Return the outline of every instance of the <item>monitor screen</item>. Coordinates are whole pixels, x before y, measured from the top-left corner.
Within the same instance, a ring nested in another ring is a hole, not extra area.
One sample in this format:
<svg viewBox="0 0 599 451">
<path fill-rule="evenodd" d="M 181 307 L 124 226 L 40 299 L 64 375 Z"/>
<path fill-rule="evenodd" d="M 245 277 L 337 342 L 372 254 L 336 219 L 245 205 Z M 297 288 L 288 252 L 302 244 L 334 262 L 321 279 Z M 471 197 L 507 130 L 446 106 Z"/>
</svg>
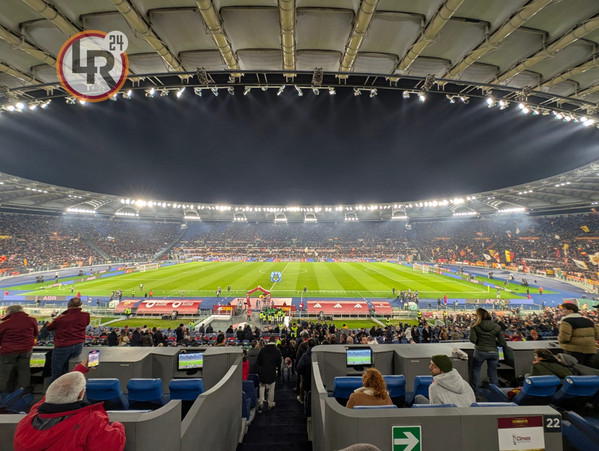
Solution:
<svg viewBox="0 0 599 451">
<path fill-rule="evenodd" d="M 182 353 L 178 354 L 178 370 L 183 370 L 198 369 L 203 368 L 203 352 L 193 352 L 189 353 Z"/>
<path fill-rule="evenodd" d="M 33 352 L 31 356 L 30 363 L 30 367 L 33 368 L 42 368 L 45 366 L 46 358 L 46 353 L 44 352 Z"/>
<path fill-rule="evenodd" d="M 347 366 L 372 366 L 372 352 L 371 348 L 346 348 L 346 362 Z"/>
</svg>

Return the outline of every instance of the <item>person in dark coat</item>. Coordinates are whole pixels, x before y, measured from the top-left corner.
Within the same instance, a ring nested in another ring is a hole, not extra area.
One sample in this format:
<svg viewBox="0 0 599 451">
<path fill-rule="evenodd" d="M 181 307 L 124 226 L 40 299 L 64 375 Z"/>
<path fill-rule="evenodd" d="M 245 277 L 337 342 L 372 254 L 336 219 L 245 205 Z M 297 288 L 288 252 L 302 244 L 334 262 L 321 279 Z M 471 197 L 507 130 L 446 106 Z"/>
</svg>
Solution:
<svg viewBox="0 0 599 451">
<path fill-rule="evenodd" d="M 257 358 L 260 351 L 257 340 L 252 340 L 250 344 L 251 348 L 248 350 L 248 354 L 247 356 L 249 364 L 249 372 L 252 374 L 258 374 Z"/>
<path fill-rule="evenodd" d="M 575 375 L 573 370 L 556 359 L 556 358 L 550 350 L 543 348 L 539 348 L 534 351 L 535 360 L 532 367 L 531 376 L 546 375 L 557 375 L 562 381 L 566 376 Z"/>
<path fill-rule="evenodd" d="M 118 335 L 117 335 L 115 330 L 113 328 L 107 337 L 108 345 L 109 346 L 118 346 Z"/>
<path fill-rule="evenodd" d="M 266 346 L 260 350 L 257 359 L 258 373 L 260 382 L 259 391 L 259 406 L 258 411 L 261 412 L 265 401 L 265 392 L 268 391 L 268 409 L 272 409 L 275 405 L 274 398 L 275 385 L 277 374 L 281 367 L 282 357 L 280 352 L 276 345 L 276 337 L 272 334 Z"/>
<path fill-rule="evenodd" d="M 312 350 L 316 343 L 314 339 L 310 338 L 307 342 L 308 346 L 307 350 L 302 356 L 298 362 L 296 370 L 299 378 L 301 376 L 302 392 L 306 394 L 311 391 L 311 364 Z M 298 394 L 297 399 L 300 403 L 304 403 L 304 399 Z"/>
<path fill-rule="evenodd" d="M 130 346 L 141 346 L 142 344 L 141 337 L 140 328 L 137 328 L 133 331 L 130 343 Z"/>
</svg>

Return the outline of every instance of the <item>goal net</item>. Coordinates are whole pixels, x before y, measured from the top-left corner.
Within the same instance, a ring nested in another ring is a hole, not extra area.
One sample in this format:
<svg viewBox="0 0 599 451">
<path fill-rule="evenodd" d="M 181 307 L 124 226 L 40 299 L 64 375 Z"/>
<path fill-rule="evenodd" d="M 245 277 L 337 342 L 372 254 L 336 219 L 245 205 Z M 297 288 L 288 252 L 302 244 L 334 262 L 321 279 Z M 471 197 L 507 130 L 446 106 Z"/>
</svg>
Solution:
<svg viewBox="0 0 599 451">
<path fill-rule="evenodd" d="M 413 270 L 416 271 L 422 271 L 422 273 L 428 273 L 430 269 L 430 266 L 423 264 L 414 263 L 413 266 Z"/>
<path fill-rule="evenodd" d="M 152 270 L 157 269 L 159 268 L 159 264 L 155 263 L 151 263 L 153 264 L 146 264 L 142 265 L 139 267 L 139 271 L 144 272 L 148 270 Z"/>
</svg>

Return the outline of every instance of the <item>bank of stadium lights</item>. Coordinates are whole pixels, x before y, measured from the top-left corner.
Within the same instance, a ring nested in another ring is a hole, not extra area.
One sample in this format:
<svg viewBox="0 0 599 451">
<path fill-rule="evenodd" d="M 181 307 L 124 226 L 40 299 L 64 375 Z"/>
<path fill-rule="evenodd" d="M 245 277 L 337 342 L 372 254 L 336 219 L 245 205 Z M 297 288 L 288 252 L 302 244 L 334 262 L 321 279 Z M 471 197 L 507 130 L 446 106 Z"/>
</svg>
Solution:
<svg viewBox="0 0 599 451">
<path fill-rule="evenodd" d="M 523 207 L 516 207 L 512 208 L 502 209 L 497 210 L 497 213 L 517 213 L 524 212 L 527 210 Z"/>
<path fill-rule="evenodd" d="M 453 213 L 453 216 L 456 217 L 461 217 L 474 216 L 478 215 L 478 212 L 474 211 L 469 211 L 465 212 L 459 212 Z"/>
<path fill-rule="evenodd" d="M 187 87 L 184 87 L 180 88 L 180 89 L 176 91 L 176 97 L 180 99 L 183 94 L 186 88 Z"/>
<path fill-rule="evenodd" d="M 96 211 L 92 209 L 83 208 L 71 207 L 70 207 L 66 209 L 67 214 L 68 213 L 72 213 L 89 214 L 96 214 Z"/>
<path fill-rule="evenodd" d="M 125 211 L 117 211 L 113 214 L 116 216 L 131 217 L 137 217 L 139 216 L 138 213 Z"/>
<path fill-rule="evenodd" d="M 563 186 L 570 185 L 570 182 L 563 182 L 559 184 L 555 184 L 555 187 L 559 187 Z"/>
<path fill-rule="evenodd" d="M 393 220 L 408 220 L 408 216 L 404 214 L 404 215 L 393 214 L 391 218 Z"/>
<path fill-rule="evenodd" d="M 449 95 L 449 94 L 445 96 L 449 101 L 449 102 L 453 104 L 457 102 L 455 101 L 459 101 L 465 104 L 468 104 L 469 102 L 469 97 L 461 95 Z"/>
<path fill-rule="evenodd" d="M 201 217 L 198 215 L 185 215 L 184 218 L 184 220 L 192 220 L 201 221 Z"/>
<path fill-rule="evenodd" d="M 47 192 L 49 191 L 40 189 L 27 187 L 25 189 L 29 191 L 37 192 L 42 193 L 49 193 Z"/>
<path fill-rule="evenodd" d="M 238 222 L 242 223 L 243 222 L 247 222 L 247 217 L 242 213 L 235 213 L 233 217 L 233 222 Z"/>
<path fill-rule="evenodd" d="M 523 195 L 535 192 L 532 190 L 525 190 L 527 191 L 522 191 L 518 192 L 518 195 Z"/>
</svg>

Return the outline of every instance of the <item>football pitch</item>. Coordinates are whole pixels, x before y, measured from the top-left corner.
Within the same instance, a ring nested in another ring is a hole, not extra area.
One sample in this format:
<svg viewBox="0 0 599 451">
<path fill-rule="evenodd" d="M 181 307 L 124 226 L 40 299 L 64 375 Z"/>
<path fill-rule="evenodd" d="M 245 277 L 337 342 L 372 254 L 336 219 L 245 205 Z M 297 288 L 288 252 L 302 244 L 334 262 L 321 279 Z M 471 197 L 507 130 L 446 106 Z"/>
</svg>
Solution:
<svg viewBox="0 0 599 451">
<path fill-rule="evenodd" d="M 80 292 L 82 296 L 108 296 L 115 290 L 122 290 L 124 298 L 131 298 L 133 291 L 138 298 L 151 290 L 155 298 L 166 297 L 205 297 L 215 297 L 217 289 L 221 287 L 221 297 L 245 297 L 247 291 L 260 286 L 271 291 L 271 297 L 338 298 L 393 298 L 393 290 L 418 290 L 420 299 L 435 299 L 444 297 L 473 299 L 496 298 L 495 289 L 430 272 L 426 273 L 409 267 L 392 263 L 335 262 L 195 262 L 174 265 L 152 270 L 108 277 L 100 277 L 95 280 L 65 285 L 61 287 L 51 287 L 53 281 L 45 284 L 31 284 L 11 288 L 11 290 L 24 290 L 30 295 L 69 295 L 72 286 L 74 292 Z M 281 272 L 281 282 L 271 282 L 271 272 Z M 516 298 L 520 295 L 501 290 L 501 298 Z M 521 287 L 510 283 L 507 288 L 521 293 Z"/>
</svg>

